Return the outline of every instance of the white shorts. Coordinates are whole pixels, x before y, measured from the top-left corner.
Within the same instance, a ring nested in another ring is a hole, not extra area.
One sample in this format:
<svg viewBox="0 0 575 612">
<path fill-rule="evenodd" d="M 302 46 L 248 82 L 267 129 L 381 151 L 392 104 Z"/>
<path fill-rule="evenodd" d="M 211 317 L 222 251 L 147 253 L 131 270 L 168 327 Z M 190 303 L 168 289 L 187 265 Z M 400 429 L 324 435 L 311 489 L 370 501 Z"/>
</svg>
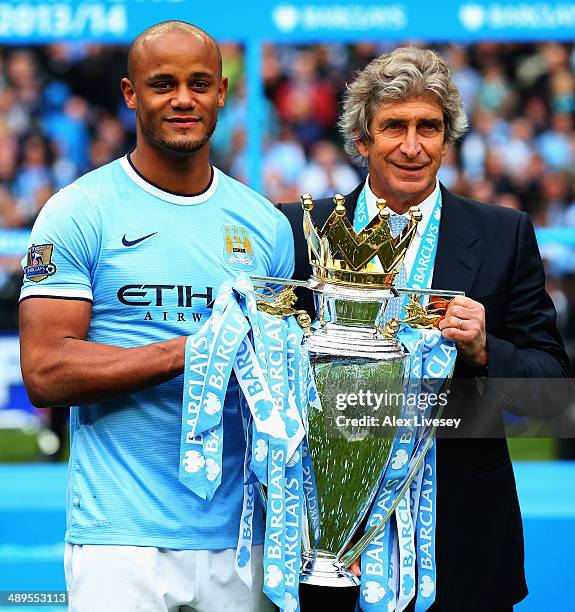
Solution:
<svg viewBox="0 0 575 612">
<path fill-rule="evenodd" d="M 235 550 L 227 549 L 222 551 L 161 549 L 150 547 L 99 545 L 74 545 L 66 543 L 64 564 L 67 587 L 69 594 L 69 610 L 73 612 L 168 612 L 267 612 L 275 609 L 262 590 L 263 566 L 263 546 L 254 546 L 252 558 L 253 584 L 251 593 L 234 571 Z"/>
</svg>

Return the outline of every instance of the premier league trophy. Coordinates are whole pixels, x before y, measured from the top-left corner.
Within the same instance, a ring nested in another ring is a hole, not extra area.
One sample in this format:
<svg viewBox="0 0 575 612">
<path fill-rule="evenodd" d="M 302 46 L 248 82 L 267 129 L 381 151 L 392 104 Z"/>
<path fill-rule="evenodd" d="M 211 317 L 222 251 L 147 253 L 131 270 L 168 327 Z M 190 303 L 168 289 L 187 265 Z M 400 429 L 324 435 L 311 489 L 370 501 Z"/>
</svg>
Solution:
<svg viewBox="0 0 575 612">
<path fill-rule="evenodd" d="M 400 296 L 394 282 L 422 215 L 417 207 L 410 208 L 408 225 L 397 235 L 393 235 L 388 221 L 391 214 L 383 199 L 377 199 L 378 214 L 361 232 L 356 233 L 347 217 L 343 195 L 334 196 L 335 208 L 322 229 L 318 228 L 312 218 L 313 202 L 310 195 L 304 194 L 301 199 L 304 212 L 304 230 L 312 273 L 311 280 L 302 282 L 281 280 L 287 285 L 273 301 L 258 301 L 258 307 L 271 314 L 295 314 L 307 324 L 305 312 L 293 309 L 293 285 L 305 286 L 314 292 L 317 319 L 306 330 L 302 349 L 308 353 L 322 409 L 310 407 L 308 437 L 317 494 L 317 508 L 308 502 L 308 529 L 304 530 L 300 582 L 328 586 L 354 586 L 360 582 L 347 568 L 370 544 L 394 511 L 401 498 L 400 494 L 379 523 L 363 532 L 369 512 L 380 489 L 385 469 L 389 461 L 396 429 L 381 427 L 386 417 L 399 418 L 403 407 L 400 398 L 405 385 L 404 364 L 407 353 L 395 337 L 402 320 L 385 316 L 389 301 Z M 435 328 L 442 315 L 434 306 L 422 307 L 418 295 L 411 295 L 405 313 L 410 324 L 423 328 Z M 368 390 L 386 399 L 377 406 L 345 403 L 341 397 Z M 402 492 L 408 489 L 425 453 L 407 466 Z"/>
</svg>

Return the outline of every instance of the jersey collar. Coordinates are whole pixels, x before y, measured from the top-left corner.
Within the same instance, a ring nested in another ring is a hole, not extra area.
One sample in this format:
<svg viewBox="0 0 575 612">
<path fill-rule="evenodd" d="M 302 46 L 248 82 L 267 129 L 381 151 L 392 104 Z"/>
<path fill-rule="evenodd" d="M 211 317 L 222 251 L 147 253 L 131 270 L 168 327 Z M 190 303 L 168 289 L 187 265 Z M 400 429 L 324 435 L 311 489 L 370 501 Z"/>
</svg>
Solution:
<svg viewBox="0 0 575 612">
<path fill-rule="evenodd" d="M 128 154 L 120 159 L 121 166 L 131 180 L 141 188 L 155 197 L 174 204 L 183 205 L 191 205 L 200 204 L 211 198 L 215 192 L 219 182 L 219 177 L 220 171 L 212 165 L 213 174 L 211 183 L 207 189 L 201 193 L 196 195 L 182 195 L 168 192 L 151 183 L 138 173 L 129 161 Z"/>
</svg>

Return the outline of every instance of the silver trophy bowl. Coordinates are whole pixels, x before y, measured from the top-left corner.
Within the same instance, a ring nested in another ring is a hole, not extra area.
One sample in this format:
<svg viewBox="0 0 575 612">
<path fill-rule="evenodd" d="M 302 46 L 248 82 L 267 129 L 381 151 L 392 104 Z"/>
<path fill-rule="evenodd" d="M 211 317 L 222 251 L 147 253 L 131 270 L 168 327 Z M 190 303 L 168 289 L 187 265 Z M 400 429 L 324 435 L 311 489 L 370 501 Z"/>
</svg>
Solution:
<svg viewBox="0 0 575 612">
<path fill-rule="evenodd" d="M 398 401 L 385 402 L 376 410 L 376 405 L 343 405 L 342 396 L 369 390 L 395 399 L 403 391 L 402 381 L 404 353 L 397 341 L 376 331 L 375 320 L 384 309 L 388 299 L 397 295 L 394 289 L 354 289 L 315 281 L 310 287 L 314 292 L 318 317 L 304 341 L 302 348 L 308 352 L 322 406 L 321 410 L 310 409 L 308 437 L 316 483 L 321 523 L 321 538 L 313 543 L 304 536 L 303 562 L 300 578 L 301 583 L 325 586 L 354 586 L 360 582 L 341 560 L 344 553 L 351 551 L 381 482 L 381 477 L 389 457 L 395 430 L 379 426 L 385 416 L 399 416 L 402 404 Z"/>
</svg>

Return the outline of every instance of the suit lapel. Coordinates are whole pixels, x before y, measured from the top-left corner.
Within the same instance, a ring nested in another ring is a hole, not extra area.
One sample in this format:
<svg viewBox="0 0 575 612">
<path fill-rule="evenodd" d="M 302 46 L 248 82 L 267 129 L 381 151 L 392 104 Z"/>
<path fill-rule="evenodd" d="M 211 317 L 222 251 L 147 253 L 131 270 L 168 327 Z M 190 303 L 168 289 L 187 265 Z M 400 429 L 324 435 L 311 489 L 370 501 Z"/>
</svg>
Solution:
<svg viewBox="0 0 575 612">
<path fill-rule="evenodd" d="M 335 208 L 335 204 L 332 198 L 327 198 L 322 200 L 320 205 L 316 206 L 312 212 L 312 216 L 318 228 L 322 228 L 325 223 Z M 346 215 L 352 225 L 353 225 L 355 210 L 359 196 L 365 182 L 362 182 L 349 194 L 345 196 Z"/>
<path fill-rule="evenodd" d="M 436 289 L 455 290 L 463 291 L 468 295 L 471 291 L 481 263 L 479 252 L 478 236 L 465 209 L 465 203 L 448 191 L 442 185 L 442 209 L 437 251 L 435 260 L 432 287 Z"/>
</svg>

